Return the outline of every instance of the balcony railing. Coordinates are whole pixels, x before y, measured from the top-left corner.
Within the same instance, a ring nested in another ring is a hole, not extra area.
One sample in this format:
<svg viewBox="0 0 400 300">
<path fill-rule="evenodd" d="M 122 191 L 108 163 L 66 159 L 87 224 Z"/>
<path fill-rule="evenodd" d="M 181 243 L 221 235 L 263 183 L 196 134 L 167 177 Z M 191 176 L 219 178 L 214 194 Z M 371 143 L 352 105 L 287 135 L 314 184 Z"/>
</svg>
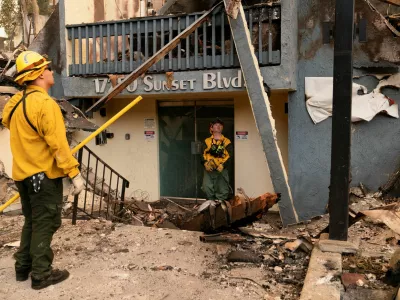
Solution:
<svg viewBox="0 0 400 300">
<path fill-rule="evenodd" d="M 67 25 L 68 38 L 71 42 L 72 63 L 69 67 L 69 76 L 105 74 L 118 74 L 130 73 L 201 16 L 202 12 L 185 15 L 161 16 L 89 24 Z M 227 18 L 224 10 L 220 10 L 214 14 L 190 36 L 182 40 L 180 44 L 148 71 L 152 72 L 183 71 L 190 70 L 231 68 L 240 67 Z M 275 65 L 280 64 L 281 36 L 280 6 L 273 6 L 260 5 L 246 8 L 245 12 L 250 31 L 251 38 L 260 66 Z"/>
</svg>

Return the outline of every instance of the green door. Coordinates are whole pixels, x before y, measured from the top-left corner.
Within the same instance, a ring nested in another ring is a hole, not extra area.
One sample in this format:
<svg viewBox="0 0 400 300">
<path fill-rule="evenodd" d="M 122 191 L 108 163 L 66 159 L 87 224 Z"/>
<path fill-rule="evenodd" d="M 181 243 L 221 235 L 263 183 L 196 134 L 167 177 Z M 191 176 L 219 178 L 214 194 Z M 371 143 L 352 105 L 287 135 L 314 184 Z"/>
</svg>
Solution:
<svg viewBox="0 0 400 300">
<path fill-rule="evenodd" d="M 158 112 L 159 122 L 159 140 L 160 184 L 160 197 L 166 197 L 189 198 L 198 198 L 202 199 L 206 197 L 201 188 L 204 169 L 200 162 L 201 150 L 201 144 L 206 138 L 210 136 L 209 129 L 210 122 L 217 117 L 221 118 L 224 122 L 224 129 L 223 134 L 227 137 L 234 143 L 234 109 L 232 101 L 222 101 L 218 102 L 204 101 L 185 101 L 183 102 L 159 102 Z M 230 185 L 234 189 L 234 165 L 233 160 L 229 168 Z"/>
</svg>

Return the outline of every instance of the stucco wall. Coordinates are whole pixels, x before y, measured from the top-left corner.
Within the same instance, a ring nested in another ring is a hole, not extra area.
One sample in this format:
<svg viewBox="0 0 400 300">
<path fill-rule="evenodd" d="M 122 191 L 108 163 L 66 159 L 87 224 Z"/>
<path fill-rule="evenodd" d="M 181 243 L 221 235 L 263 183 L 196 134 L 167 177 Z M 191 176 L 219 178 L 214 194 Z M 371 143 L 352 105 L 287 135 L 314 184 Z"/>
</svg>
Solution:
<svg viewBox="0 0 400 300">
<path fill-rule="evenodd" d="M 257 196 L 266 192 L 274 192 L 270 175 L 270 173 L 259 135 L 255 123 L 248 97 L 245 94 L 244 96 L 235 98 L 235 131 L 248 131 L 249 133 L 248 140 L 235 140 L 235 187 L 242 187 L 250 197 Z"/>
<path fill-rule="evenodd" d="M 129 111 L 108 128 L 108 131 L 114 133 L 114 138 L 108 139 L 106 145 L 96 146 L 94 140 L 88 144 L 89 148 L 120 174 L 130 181 L 130 187 L 126 193 L 127 198 L 134 190 L 140 189 L 148 192 L 150 196 L 150 200 L 157 200 L 159 196 L 158 155 L 158 139 L 152 141 L 146 141 L 144 137 L 144 118 L 151 118 L 157 119 L 156 110 L 156 99 L 146 98 Z M 96 112 L 94 122 L 100 125 L 113 116 L 125 106 L 134 99 L 118 99 L 107 105 L 107 117 L 102 117 Z M 75 140 L 79 142 L 89 134 L 80 132 L 74 135 Z M 130 133 L 130 140 L 125 140 L 125 134 Z M 158 131 L 156 136 L 158 138 Z"/>
<path fill-rule="evenodd" d="M 271 98 L 269 98 L 271 106 L 272 115 L 275 120 L 275 126 L 278 144 L 281 151 L 282 158 L 287 172 L 288 172 L 288 132 L 289 128 L 288 123 L 288 115 L 285 111 L 285 105 L 288 101 L 288 92 L 278 92 L 276 91 L 272 93 Z"/>
<path fill-rule="evenodd" d="M 324 213 L 329 198 L 331 141 L 331 118 L 318 124 L 314 125 L 306 110 L 304 88 L 304 77 L 324 77 L 333 76 L 333 43 L 326 45 L 322 45 L 322 22 L 334 18 L 333 8 L 334 2 L 326 1 L 304 0 L 298 5 L 299 15 L 299 54 L 297 91 L 291 94 L 289 100 L 289 178 L 297 212 L 301 221 Z M 393 171 L 399 159 L 400 143 L 400 120 L 378 115 L 370 123 L 364 122 L 353 124 L 352 135 L 351 161 L 352 165 L 352 187 L 362 182 L 375 191 L 385 181 Z M 400 46 L 392 36 L 391 32 L 371 12 L 367 4 L 361 0 L 356 0 L 356 12 L 363 12 L 367 20 L 367 32 L 368 42 L 363 44 L 359 43 L 356 36 L 354 47 L 354 76 L 360 76 L 373 73 L 394 73 L 399 72 L 398 67 L 390 63 L 399 60 Z M 373 77 L 367 76 L 354 81 L 366 85 L 370 90 L 376 86 L 377 82 Z M 400 95 L 398 90 L 387 89 L 383 92 L 400 103 Z M 384 68 L 377 68 L 384 65 L 391 66 Z"/>
</svg>

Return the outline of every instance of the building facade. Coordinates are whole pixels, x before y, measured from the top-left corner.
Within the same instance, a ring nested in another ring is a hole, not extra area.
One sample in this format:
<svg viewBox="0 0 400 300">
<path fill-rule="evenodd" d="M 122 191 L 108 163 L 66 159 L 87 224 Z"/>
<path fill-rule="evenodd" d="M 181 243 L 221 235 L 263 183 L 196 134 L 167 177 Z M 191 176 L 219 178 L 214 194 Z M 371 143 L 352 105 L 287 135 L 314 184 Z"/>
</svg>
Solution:
<svg viewBox="0 0 400 300">
<path fill-rule="evenodd" d="M 205 198 L 201 189 L 202 167 L 200 163 L 198 143 L 209 136 L 208 124 L 214 117 L 221 117 L 225 122 L 224 134 L 234 142 L 234 162 L 229 169 L 232 189 L 242 187 L 250 197 L 273 191 L 271 176 L 256 125 L 224 10 L 216 9 L 212 17 L 146 73 L 98 111 L 92 113 L 93 121 L 100 125 L 140 94 L 145 99 L 109 128 L 107 140 L 96 140 L 88 147 L 130 181 L 128 196 L 138 190 L 147 191 L 151 200 L 157 200 L 161 197 Z M 305 83 L 308 77 L 330 77 L 333 73 L 333 40 L 329 30 L 334 20 L 334 4 L 330 1 L 302 1 L 288 0 L 256 3 L 244 8 L 252 41 L 265 84 L 271 89 L 270 103 L 279 145 L 291 187 L 297 217 L 288 216 L 289 224 L 325 213 L 329 195 L 331 119 L 315 124 L 307 113 Z M 202 12 L 191 11 L 182 14 L 156 15 L 167 4 L 159 1 L 128 1 L 60 0 L 59 5 L 59 22 L 58 77 L 55 92 L 69 99 L 83 109 L 87 109 L 127 75 L 201 16 Z M 399 156 L 399 120 L 385 116 L 377 116 L 372 121 L 354 123 L 352 153 L 352 165 L 353 185 L 363 182 L 372 189 L 377 189 L 395 169 Z M 380 76 L 366 76 L 380 74 L 398 74 L 400 49 L 398 40 L 376 13 L 362 0 L 356 0 L 356 24 L 357 32 L 354 44 L 354 68 L 355 82 L 364 85 L 371 91 L 378 84 Z M 386 88 L 381 91 L 396 102 L 400 96 L 397 88 Z M 83 132 L 74 136 L 76 142 L 84 138 Z M 378 9 L 383 9 L 387 5 L 376 0 Z M 358 39 L 366 32 L 366 41 Z"/>
</svg>

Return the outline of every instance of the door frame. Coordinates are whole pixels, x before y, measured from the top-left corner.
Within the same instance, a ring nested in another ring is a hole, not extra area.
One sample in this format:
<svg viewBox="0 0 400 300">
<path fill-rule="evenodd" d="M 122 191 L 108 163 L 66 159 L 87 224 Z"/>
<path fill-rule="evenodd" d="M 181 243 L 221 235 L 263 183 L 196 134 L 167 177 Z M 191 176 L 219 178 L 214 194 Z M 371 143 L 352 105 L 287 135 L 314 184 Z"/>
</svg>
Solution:
<svg viewBox="0 0 400 300">
<path fill-rule="evenodd" d="M 197 113 L 196 106 L 223 106 L 230 105 L 235 111 L 235 102 L 233 98 L 229 99 L 212 99 L 208 100 L 204 99 L 192 100 L 180 100 L 162 99 L 156 100 L 157 110 L 157 117 L 159 120 L 159 107 L 185 107 L 192 106 L 194 109 L 194 122 L 195 130 L 194 139 L 196 143 L 198 139 L 197 122 Z M 159 162 L 158 173 L 159 173 L 160 191 L 160 198 L 165 198 L 172 199 L 180 201 L 187 201 L 196 202 L 198 201 L 203 202 L 207 200 L 205 198 L 191 197 L 192 198 L 184 197 L 178 197 L 162 196 L 161 193 L 161 166 Z M 234 160 L 233 158 L 231 165 L 233 169 L 232 171 L 235 175 L 235 167 Z M 196 196 L 200 195 L 199 194 L 198 189 L 197 175 L 196 178 Z M 198 173 L 198 164 L 196 164 L 196 168 L 195 172 Z M 233 115 L 233 125 L 235 128 L 234 113 Z M 229 181 L 232 181 L 234 186 L 234 177 Z M 232 139 L 230 143 L 234 144 L 234 139 Z M 160 133 L 157 138 L 159 139 L 161 138 Z"/>
</svg>

